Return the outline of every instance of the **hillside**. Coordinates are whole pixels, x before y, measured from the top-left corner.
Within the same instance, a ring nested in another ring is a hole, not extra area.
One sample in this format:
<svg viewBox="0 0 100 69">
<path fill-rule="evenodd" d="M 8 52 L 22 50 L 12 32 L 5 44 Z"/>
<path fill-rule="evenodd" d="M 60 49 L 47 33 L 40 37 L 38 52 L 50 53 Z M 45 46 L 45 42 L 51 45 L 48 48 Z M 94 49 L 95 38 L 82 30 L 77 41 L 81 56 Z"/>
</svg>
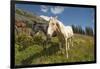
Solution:
<svg viewBox="0 0 100 69">
<path fill-rule="evenodd" d="M 34 13 L 29 12 L 18 8 L 16 8 L 15 11 L 15 21 L 22 21 L 27 24 L 31 24 L 30 25 L 34 23 L 34 22 L 37 23 L 47 23 L 47 21 L 45 21 L 45 20 Z"/>
<path fill-rule="evenodd" d="M 68 60 L 63 54 L 60 54 L 61 50 L 60 52 L 58 45 L 60 44 L 58 44 L 59 42 L 57 38 L 55 37 L 56 38 L 52 38 L 52 40 L 51 44 L 47 46 L 47 50 L 45 52 L 43 49 L 42 43 L 41 45 L 39 44 L 35 44 L 35 43 L 29 46 L 23 50 L 19 51 L 18 51 L 20 46 L 16 44 L 16 57 L 15 61 L 16 65 L 20 65 L 21 63 L 21 65 L 25 64 L 29 65 L 30 64 L 46 64 L 55 63 L 59 63 L 74 62 L 80 62 L 93 61 L 94 59 L 94 42 L 93 37 L 86 36 L 84 35 L 80 35 L 76 34 L 74 37 L 73 43 L 74 41 L 74 46 L 70 48 L 69 52 L 69 56 Z M 41 44 L 41 41 L 40 42 Z"/>
<path fill-rule="evenodd" d="M 89 36 L 77 34 L 75 34 L 73 40 L 74 46 L 72 47 L 70 47 L 69 54 L 69 58 L 67 59 L 64 55 L 59 52 L 61 52 L 59 48 L 59 42 L 60 42 L 57 37 L 52 37 L 51 43 L 47 45 L 46 46 L 46 50 L 44 50 L 44 46 L 45 36 L 41 31 L 39 35 L 34 35 L 33 37 L 25 34 L 28 34 L 25 32 L 23 33 L 24 30 L 29 30 L 33 31 L 31 26 L 33 25 L 31 24 L 38 23 L 49 23 L 42 18 L 37 15 L 35 14 L 37 13 L 33 13 L 17 8 L 15 10 L 15 25 L 18 25 L 18 27 L 19 28 L 14 28 L 20 31 L 18 32 L 20 33 L 16 34 L 15 35 L 15 65 L 24 65 L 39 64 L 43 64 L 60 63 L 76 62 L 80 62 L 93 61 L 94 59 L 94 41 L 93 36 Z M 19 27 L 21 25 L 23 26 Z M 14 32 L 16 33 L 16 31 Z M 64 50 L 63 51 L 64 53 Z"/>
<path fill-rule="evenodd" d="M 15 33 L 17 37 L 19 33 L 20 35 L 22 32 L 30 36 L 33 36 L 34 31 L 33 31 L 32 27 L 33 29 L 33 24 L 37 24 L 35 23 L 40 24 L 47 24 L 48 22 L 35 13 L 33 12 L 31 12 L 17 8 L 15 10 Z"/>
</svg>

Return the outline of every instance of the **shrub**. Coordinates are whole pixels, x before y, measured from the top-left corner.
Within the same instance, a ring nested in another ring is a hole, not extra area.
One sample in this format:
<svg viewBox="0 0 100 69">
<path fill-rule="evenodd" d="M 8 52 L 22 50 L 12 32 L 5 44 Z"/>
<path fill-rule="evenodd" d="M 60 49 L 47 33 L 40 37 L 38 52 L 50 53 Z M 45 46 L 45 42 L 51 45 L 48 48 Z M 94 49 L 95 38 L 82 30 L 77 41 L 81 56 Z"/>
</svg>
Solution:
<svg viewBox="0 0 100 69">
<path fill-rule="evenodd" d="M 29 46 L 33 45 L 33 41 L 32 37 L 25 34 L 26 33 L 21 33 L 18 35 L 16 35 L 15 40 L 16 44 L 20 46 L 20 49 L 24 49 Z"/>
<path fill-rule="evenodd" d="M 40 35 L 37 35 L 33 37 L 34 43 L 39 45 L 43 44 L 44 41 L 42 37 L 43 37 L 43 36 L 39 34 Z"/>
</svg>

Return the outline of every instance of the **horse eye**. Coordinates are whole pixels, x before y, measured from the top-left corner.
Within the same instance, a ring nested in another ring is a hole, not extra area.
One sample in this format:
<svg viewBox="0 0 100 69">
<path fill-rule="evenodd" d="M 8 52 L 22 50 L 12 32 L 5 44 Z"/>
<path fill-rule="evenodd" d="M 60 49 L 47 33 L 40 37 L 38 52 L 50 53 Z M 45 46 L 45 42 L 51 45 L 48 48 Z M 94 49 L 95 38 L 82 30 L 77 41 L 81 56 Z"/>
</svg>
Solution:
<svg viewBox="0 0 100 69">
<path fill-rule="evenodd" d="M 54 23 L 51 24 L 54 25 Z"/>
</svg>

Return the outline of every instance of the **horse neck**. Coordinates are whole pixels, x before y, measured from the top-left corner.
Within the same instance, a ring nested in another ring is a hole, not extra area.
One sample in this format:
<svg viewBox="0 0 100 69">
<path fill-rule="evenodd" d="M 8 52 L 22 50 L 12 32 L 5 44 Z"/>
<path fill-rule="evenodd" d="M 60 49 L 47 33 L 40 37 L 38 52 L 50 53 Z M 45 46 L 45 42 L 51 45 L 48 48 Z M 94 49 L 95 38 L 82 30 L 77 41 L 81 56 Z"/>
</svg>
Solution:
<svg viewBox="0 0 100 69">
<path fill-rule="evenodd" d="M 64 29 L 64 27 L 63 23 L 58 20 L 57 19 L 57 23 L 59 24 L 59 29 L 62 33 Z"/>
<path fill-rule="evenodd" d="M 64 36 L 61 30 L 62 29 L 57 28 L 56 32 L 58 37 L 58 39 L 63 41 L 64 40 Z"/>
</svg>

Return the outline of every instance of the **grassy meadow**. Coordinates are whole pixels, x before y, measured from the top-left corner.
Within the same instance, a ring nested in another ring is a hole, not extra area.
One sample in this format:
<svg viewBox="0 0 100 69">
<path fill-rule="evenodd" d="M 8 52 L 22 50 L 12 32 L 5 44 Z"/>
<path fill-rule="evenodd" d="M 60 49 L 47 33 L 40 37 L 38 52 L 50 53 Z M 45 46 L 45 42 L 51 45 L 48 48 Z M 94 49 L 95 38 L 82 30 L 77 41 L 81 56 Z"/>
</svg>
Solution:
<svg viewBox="0 0 100 69">
<path fill-rule="evenodd" d="M 47 21 L 42 18 L 41 18 L 34 13 L 31 13 L 27 11 L 21 10 L 23 9 L 16 8 L 15 11 L 15 18 L 16 24 L 20 24 L 18 26 L 22 24 L 26 25 L 23 27 L 25 28 L 21 27 L 17 27 L 15 31 L 15 65 L 23 65 L 40 64 L 46 64 L 61 63 L 76 62 L 80 62 L 93 61 L 94 59 L 94 37 L 92 36 L 83 35 L 79 34 L 75 34 L 73 40 L 74 46 L 72 47 L 71 45 L 69 52 L 68 50 L 69 56 L 68 60 L 63 53 L 62 55 L 60 52 L 61 52 L 59 48 L 59 42 L 60 42 L 57 37 L 52 37 L 51 41 L 52 42 L 47 45 L 46 46 L 46 50 L 44 50 L 44 47 L 43 49 L 45 39 L 46 37 L 42 33 L 41 31 L 39 35 L 34 35 L 36 36 L 32 37 L 28 35 L 26 34 L 28 33 L 22 33 L 26 31 L 21 30 L 23 29 L 27 30 L 31 29 L 32 31 L 32 27 L 31 26 L 35 23 L 48 23 Z M 16 32 L 19 31 L 18 33 Z"/>
<path fill-rule="evenodd" d="M 64 55 L 64 54 L 59 53 L 61 52 L 59 48 L 59 39 L 58 41 L 57 37 L 53 37 L 51 41 L 51 43 L 46 46 L 46 50 L 43 49 L 43 38 L 39 35 L 40 36 L 35 36 L 33 39 L 27 36 L 23 35 L 22 35 L 18 37 L 16 37 L 15 52 L 15 64 L 18 65 L 23 65 L 27 64 L 25 65 L 36 64 L 45 64 L 60 63 L 74 62 L 78 62 L 93 61 L 94 59 L 94 41 L 93 37 L 84 35 L 76 34 L 74 36 L 73 43 L 74 41 L 74 46 L 72 47 L 70 47 L 69 54 L 69 58 L 67 59 Z M 20 46 L 23 45 L 25 46 Z M 19 41 L 20 40 L 22 41 Z"/>
</svg>

